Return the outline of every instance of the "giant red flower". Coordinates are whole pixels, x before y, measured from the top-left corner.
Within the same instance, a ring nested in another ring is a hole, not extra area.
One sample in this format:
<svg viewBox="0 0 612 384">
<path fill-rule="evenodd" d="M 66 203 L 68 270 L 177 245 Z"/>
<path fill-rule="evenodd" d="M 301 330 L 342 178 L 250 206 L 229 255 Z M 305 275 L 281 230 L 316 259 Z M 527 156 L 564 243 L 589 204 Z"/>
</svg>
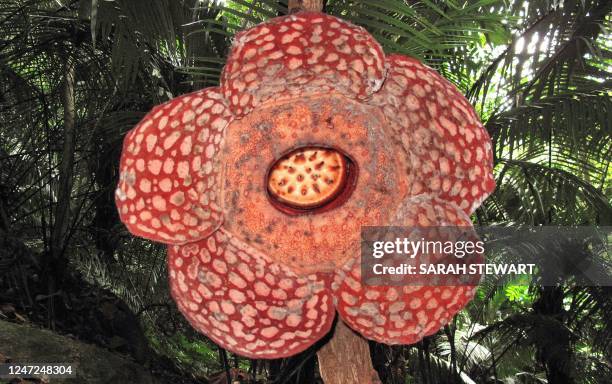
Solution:
<svg viewBox="0 0 612 384">
<path fill-rule="evenodd" d="M 398 55 L 385 56 L 379 44 L 363 29 L 322 13 L 305 12 L 271 20 L 237 35 L 218 88 L 209 88 L 176 98 L 152 110 L 125 138 L 116 199 L 122 220 L 133 234 L 168 244 L 171 293 L 182 313 L 194 327 L 223 347 L 241 355 L 258 358 L 274 358 L 292 355 L 308 347 L 329 331 L 336 312 L 352 328 L 368 338 L 388 344 L 413 343 L 438 330 L 473 297 L 473 286 L 366 286 L 361 282 L 359 265 L 360 229 L 364 226 L 396 225 L 443 226 L 471 226 L 469 217 L 493 189 L 491 141 L 473 109 L 457 89 L 436 72 L 415 59 Z"/>
</svg>

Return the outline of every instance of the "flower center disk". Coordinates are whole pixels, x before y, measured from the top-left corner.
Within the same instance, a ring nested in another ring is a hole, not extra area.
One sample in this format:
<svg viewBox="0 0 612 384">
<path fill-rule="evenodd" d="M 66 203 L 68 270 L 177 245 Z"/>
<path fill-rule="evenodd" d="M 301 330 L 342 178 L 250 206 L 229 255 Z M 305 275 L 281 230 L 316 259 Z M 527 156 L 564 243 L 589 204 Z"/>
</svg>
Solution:
<svg viewBox="0 0 612 384">
<path fill-rule="evenodd" d="M 324 206 L 333 201 L 346 187 L 350 167 L 349 160 L 341 153 L 333 149 L 318 147 L 308 147 L 297 149 L 282 157 L 272 165 L 267 178 L 267 186 L 269 195 L 279 203 L 288 207 L 300 210 L 310 210 Z"/>
</svg>

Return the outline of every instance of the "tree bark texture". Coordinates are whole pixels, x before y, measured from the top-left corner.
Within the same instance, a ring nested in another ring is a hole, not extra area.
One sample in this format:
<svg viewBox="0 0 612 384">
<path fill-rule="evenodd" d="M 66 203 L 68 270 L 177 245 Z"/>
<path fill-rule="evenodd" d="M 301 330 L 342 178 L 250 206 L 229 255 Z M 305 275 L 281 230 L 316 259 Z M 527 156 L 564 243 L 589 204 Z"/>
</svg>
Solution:
<svg viewBox="0 0 612 384">
<path fill-rule="evenodd" d="M 351 330 L 338 318 L 334 333 L 330 341 L 321 348 L 317 354 L 321 376 L 325 384 L 382 384 L 372 364 L 369 347 L 367 340 Z"/>
<path fill-rule="evenodd" d="M 294 13 L 302 11 L 312 11 L 321 12 L 323 9 L 323 0 L 289 0 L 288 5 L 289 13 Z"/>
</svg>

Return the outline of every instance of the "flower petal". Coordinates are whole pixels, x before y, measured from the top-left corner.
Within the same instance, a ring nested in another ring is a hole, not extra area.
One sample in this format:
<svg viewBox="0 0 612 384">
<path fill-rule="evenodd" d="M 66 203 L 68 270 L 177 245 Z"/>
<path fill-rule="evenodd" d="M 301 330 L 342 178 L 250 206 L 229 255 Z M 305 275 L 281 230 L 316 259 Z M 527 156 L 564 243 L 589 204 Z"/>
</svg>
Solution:
<svg viewBox="0 0 612 384">
<path fill-rule="evenodd" d="M 362 98 L 369 96 L 380 88 L 384 78 L 384 55 L 381 47 L 366 30 L 335 17 L 315 12 L 302 12 L 297 14 L 275 18 L 256 26 L 237 35 L 222 76 L 221 85 L 224 94 L 234 108 L 237 115 L 241 115 L 266 101 L 302 97 L 313 94 L 324 94 L 335 90 L 347 96 Z"/>
<path fill-rule="evenodd" d="M 132 130 L 125 136 L 120 166 L 120 179 L 116 192 L 116 203 L 122 221 L 133 234 L 164 243 L 183 243 L 206 237 L 220 225 L 222 216 L 218 202 L 219 172 L 219 163 L 216 157 L 223 142 L 225 129 L 232 118 L 221 95 L 215 87 L 175 98 L 164 104 L 156 107 Z"/>
<path fill-rule="evenodd" d="M 429 193 L 454 202 L 470 215 L 495 188 L 495 183 L 492 173 L 492 147 L 490 139 L 473 108 L 457 88 L 433 70 L 415 59 L 399 55 L 392 55 L 387 58 L 389 69 L 385 83 L 381 90 L 375 94 L 372 102 L 380 106 L 390 123 L 388 128 L 393 130 L 396 140 L 408 155 L 410 166 L 409 177 L 412 183 L 412 195 Z"/>
<path fill-rule="evenodd" d="M 180 310 L 195 328 L 224 348 L 238 354 L 252 358 L 281 358 L 299 353 L 314 343 L 329 331 L 334 317 L 334 312 L 328 278 L 315 275 L 300 277 L 284 266 L 270 262 L 266 256 L 236 238 L 222 227 L 206 240 L 179 246 L 169 246 L 169 268 L 171 293 Z"/>
<path fill-rule="evenodd" d="M 439 286 L 422 284 L 420 285 L 407 283 L 402 286 L 381 286 L 365 285 L 362 280 L 360 258 L 355 258 L 336 274 L 333 287 L 336 306 L 340 316 L 349 326 L 369 339 L 388 344 L 412 344 L 436 332 L 472 299 L 476 288 L 471 285 L 451 285 Z M 452 226 L 471 227 L 471 223 L 465 213 L 454 204 L 429 196 L 418 196 L 407 201 L 397 212 L 397 224 L 414 227 Z M 456 276 L 449 276 L 448 281 L 456 281 Z"/>
</svg>

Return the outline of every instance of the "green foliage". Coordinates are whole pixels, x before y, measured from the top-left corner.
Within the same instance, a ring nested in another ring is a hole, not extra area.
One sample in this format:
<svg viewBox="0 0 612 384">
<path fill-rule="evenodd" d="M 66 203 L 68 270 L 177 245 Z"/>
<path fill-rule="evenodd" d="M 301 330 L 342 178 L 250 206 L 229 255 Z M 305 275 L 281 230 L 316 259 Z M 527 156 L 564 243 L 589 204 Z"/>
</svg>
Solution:
<svg viewBox="0 0 612 384">
<path fill-rule="evenodd" d="M 525 285 L 508 285 L 505 289 L 505 296 L 510 302 L 514 302 L 523 305 L 527 304 L 528 305 L 532 303 L 534 297 L 529 291 L 529 287 Z"/>
</svg>

